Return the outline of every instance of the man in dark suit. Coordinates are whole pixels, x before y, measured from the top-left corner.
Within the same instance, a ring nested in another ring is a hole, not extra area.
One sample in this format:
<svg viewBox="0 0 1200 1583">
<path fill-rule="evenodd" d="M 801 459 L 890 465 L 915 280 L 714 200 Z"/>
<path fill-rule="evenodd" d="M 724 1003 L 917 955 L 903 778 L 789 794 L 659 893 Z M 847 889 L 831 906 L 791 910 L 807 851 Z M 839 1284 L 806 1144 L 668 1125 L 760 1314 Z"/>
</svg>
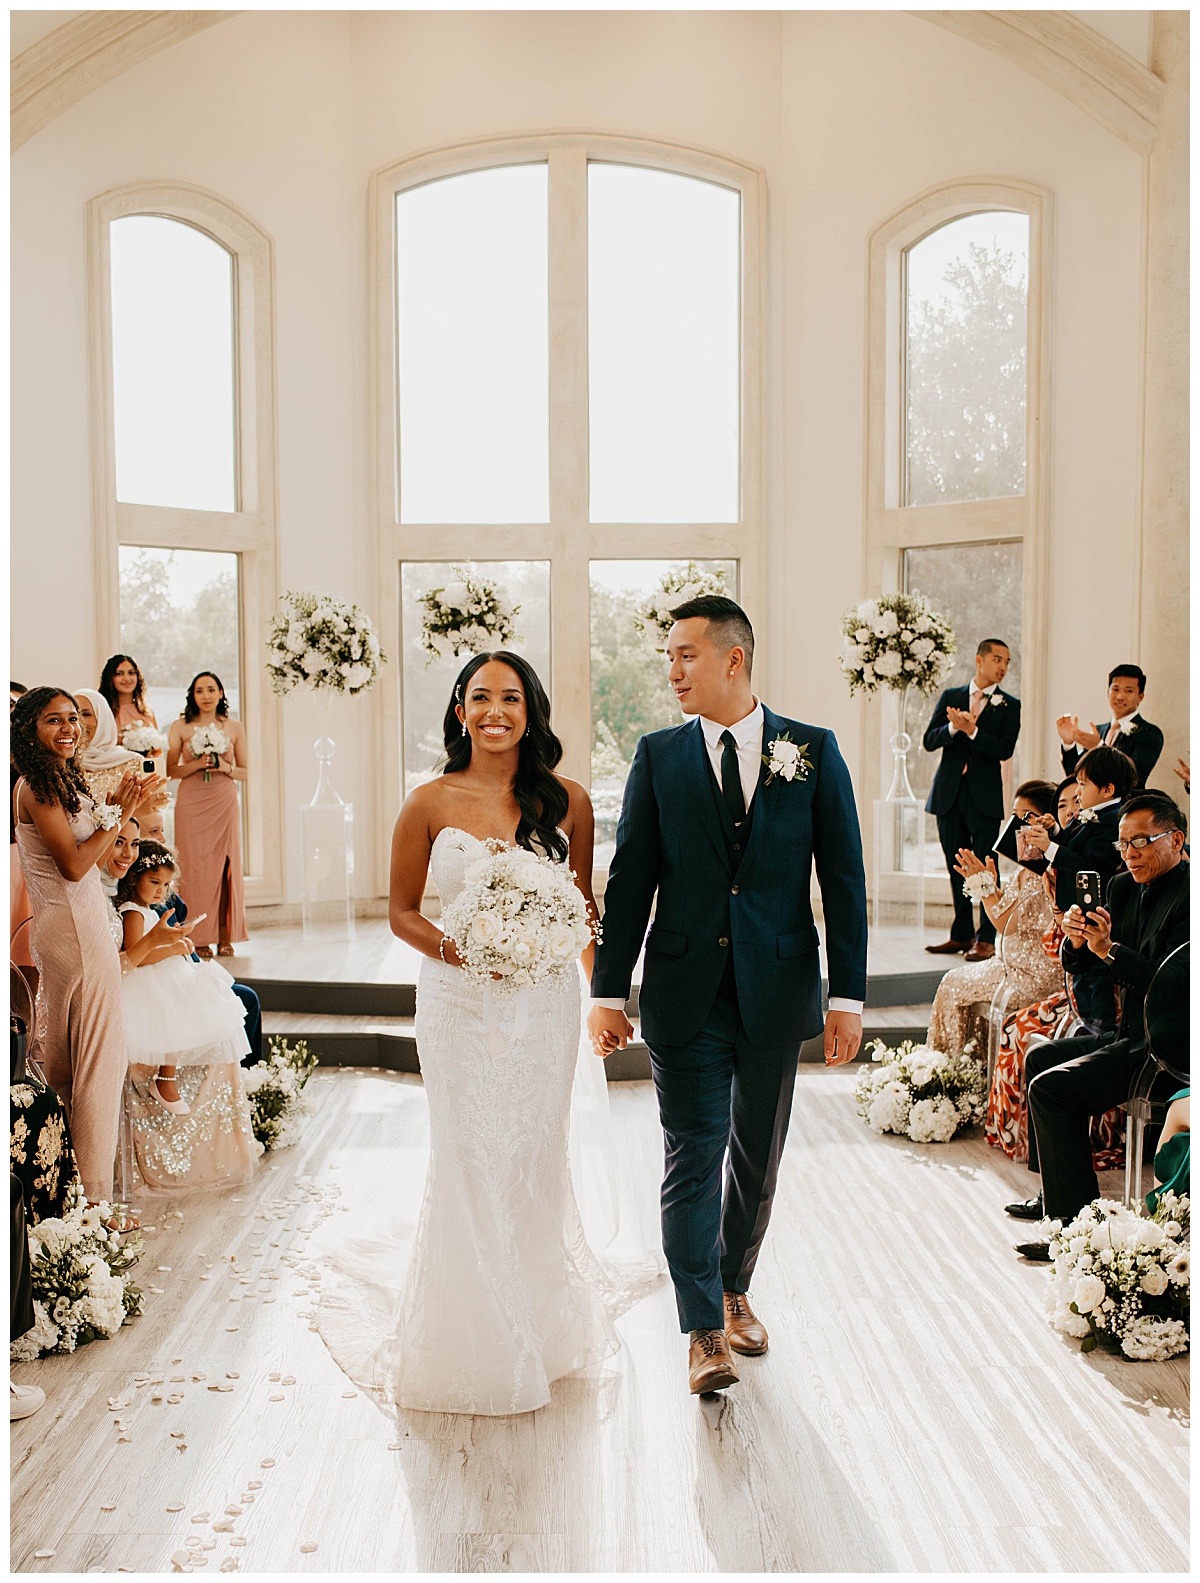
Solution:
<svg viewBox="0 0 1200 1583">
<path fill-rule="evenodd" d="M 1073 973 L 1101 965 L 1121 994 L 1116 1032 L 1054 1041 L 1031 1050 L 1026 1060 L 1030 1166 L 1042 1173 L 1042 1200 L 1007 1207 L 1018 1218 L 1033 1218 L 1037 1212 L 1066 1223 L 1099 1195 L 1089 1136 L 1089 1119 L 1123 1102 L 1146 1055 L 1143 1015 L 1146 993 L 1157 968 L 1171 952 L 1190 938 L 1189 865 L 1184 859 L 1187 820 L 1174 802 L 1163 793 L 1151 791 L 1132 795 L 1122 810 L 1119 835 L 1126 870 L 1111 881 L 1104 906 L 1084 914 L 1074 905 L 1064 916 L 1063 967 Z M 1040 1262 L 1050 1258 L 1047 1242 L 1017 1244 L 1017 1251 Z"/>
<path fill-rule="evenodd" d="M 1140 710 L 1146 688 L 1146 676 L 1138 665 L 1122 663 L 1109 672 L 1108 698 L 1112 718 L 1102 725 L 1081 726 L 1075 716 L 1063 715 L 1055 722 L 1062 744 L 1062 761 L 1065 773 L 1073 773 L 1082 754 L 1100 745 L 1117 746 L 1132 759 L 1136 768 L 1138 789 L 1143 787 L 1162 753 L 1164 738 L 1161 729 L 1141 717 Z"/>
<path fill-rule="evenodd" d="M 1043 826 L 1027 826 L 1022 833 L 1026 846 L 1041 851 L 1054 873 L 1056 908 L 1064 913 L 1076 900 L 1076 875 L 1087 870 L 1098 873 L 1102 889 L 1124 867 L 1115 849 L 1123 802 L 1135 791 L 1136 769 L 1131 759 L 1120 749 L 1103 746 L 1091 750 L 1079 760 L 1075 776 L 1080 794 L 1080 812 L 1055 841 Z"/>
<path fill-rule="evenodd" d="M 666 1147 L 661 1203 L 664 1249 L 674 1284 L 681 1330 L 690 1334 L 689 1387 L 696 1395 L 723 1389 L 739 1378 L 731 1353 L 762 1354 L 768 1347 L 767 1330 L 750 1308 L 747 1293 L 769 1219 L 789 1119 L 800 1044 L 822 1030 L 818 937 L 809 900 L 814 859 L 823 899 L 830 999 L 824 1023 L 825 1060 L 832 1065 L 854 1060 L 861 1041 L 866 978 L 867 917 L 861 839 L 850 777 L 831 731 L 774 714 L 750 690 L 754 635 L 744 612 L 730 599 L 704 596 L 676 607 L 667 647 L 672 688 L 689 722 L 641 737 L 628 778 L 605 897 L 603 937 L 595 956 L 589 1029 L 599 1055 L 625 1045 L 633 1028 L 623 1010 L 643 939 L 646 949 L 640 1004 L 642 1033 L 649 1047 Z"/>
<path fill-rule="evenodd" d="M 999 688 L 1011 661 L 1008 646 L 999 639 L 984 639 L 977 648 L 975 678 L 968 687 L 947 688 L 940 697 L 922 741 L 925 751 L 942 753 L 925 809 L 936 816 L 939 836 L 950 877 L 954 908 L 950 939 L 925 949 L 932 954 L 964 954 L 969 962 L 994 956 L 995 929 L 981 904 L 977 931 L 972 906 L 964 894 L 962 878 L 956 867 L 957 853 L 965 847 L 984 860 L 991 851 L 1005 814 L 1001 766 L 1013 753 L 1020 727 L 1020 700 Z"/>
</svg>

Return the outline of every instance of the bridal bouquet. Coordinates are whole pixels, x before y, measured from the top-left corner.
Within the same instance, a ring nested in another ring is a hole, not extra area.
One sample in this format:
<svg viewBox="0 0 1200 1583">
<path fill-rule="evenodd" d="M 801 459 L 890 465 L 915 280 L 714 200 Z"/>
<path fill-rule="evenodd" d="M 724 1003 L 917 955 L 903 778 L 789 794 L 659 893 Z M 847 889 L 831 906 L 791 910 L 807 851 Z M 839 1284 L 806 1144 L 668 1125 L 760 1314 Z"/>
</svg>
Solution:
<svg viewBox="0 0 1200 1583">
<path fill-rule="evenodd" d="M 121 735 L 121 745 L 132 752 L 144 757 L 165 750 L 169 744 L 166 736 L 152 727 L 144 725 L 128 726 Z"/>
<path fill-rule="evenodd" d="M 860 1116 L 876 1131 L 906 1135 L 914 1142 L 948 1142 L 961 1127 L 981 1121 L 986 1106 L 986 1069 L 973 1056 L 974 1042 L 967 1045 L 961 1055 L 948 1055 L 908 1040 L 892 1050 L 877 1039 L 871 1047 L 873 1065 L 865 1070 L 855 1086 L 856 1107 Z"/>
<path fill-rule="evenodd" d="M 372 621 L 356 604 L 350 604 L 322 595 L 292 591 L 281 596 L 282 610 L 274 621 L 268 641 L 268 668 L 274 693 L 284 695 L 301 682 L 316 690 L 328 690 L 355 695 L 373 686 L 385 661 Z"/>
<path fill-rule="evenodd" d="M 189 741 L 189 751 L 194 759 L 209 757 L 213 768 L 221 756 L 229 750 L 230 738 L 216 725 L 207 725 L 196 728 Z M 210 767 L 204 770 L 204 779 L 206 783 L 211 781 L 212 775 Z"/>
<path fill-rule="evenodd" d="M 1162 1360 L 1187 1350 L 1190 1273 L 1190 1198 L 1167 1192 L 1162 1195 L 1152 1218 L 1128 1209 L 1118 1202 L 1099 1199 L 1088 1205 L 1066 1226 L 1057 1220 L 1049 1222 L 1054 1274 L 1046 1305 L 1052 1327 L 1081 1341 L 1081 1350 L 1090 1351 L 1102 1342 L 1135 1360 Z"/>
<path fill-rule="evenodd" d="M 421 644 L 430 656 L 427 666 L 436 658 L 474 654 L 495 647 L 507 647 L 518 640 L 514 622 L 521 606 L 510 604 L 495 584 L 461 567 L 453 567 L 454 581 L 419 597 L 417 601 L 423 608 L 421 620 Z"/>
<path fill-rule="evenodd" d="M 128 1316 L 142 1312 L 142 1293 L 127 1274 L 142 1252 L 142 1239 L 137 1231 L 122 1238 L 103 1225 L 119 1207 L 103 1202 L 89 1208 L 77 1183 L 61 1218 L 46 1218 L 28 1229 L 35 1327 L 9 1344 L 11 1359 L 26 1362 L 46 1353 L 71 1353 L 80 1345 L 116 1334 Z"/>
<path fill-rule="evenodd" d="M 269 1058 L 244 1070 L 244 1083 L 251 1110 L 253 1132 L 261 1152 L 289 1146 L 299 1140 L 302 1121 L 312 1110 L 311 1102 L 304 1092 L 309 1078 L 318 1065 L 317 1057 L 311 1054 L 306 1041 L 302 1039 L 291 1045 L 281 1035 L 269 1039 Z"/>
<path fill-rule="evenodd" d="M 689 561 L 683 570 L 675 568 L 665 573 L 651 597 L 635 610 L 632 617 L 634 627 L 658 653 L 664 652 L 667 638 L 674 621 L 670 610 L 690 600 L 707 595 L 729 596 L 724 572 L 702 572 L 695 562 Z"/>
<path fill-rule="evenodd" d="M 949 673 L 956 638 L 948 620 L 933 610 L 927 598 L 920 594 L 892 593 L 862 603 L 842 615 L 843 639 L 839 663 L 853 694 L 860 690 L 871 694 L 881 687 L 899 690 L 912 686 L 929 695 Z"/>
<path fill-rule="evenodd" d="M 495 988 L 501 994 L 536 985 L 574 971 L 574 960 L 593 938 L 599 938 L 599 926 L 589 918 L 586 905 L 566 864 L 490 839 L 486 854 L 467 866 L 464 887 L 442 914 L 442 928 L 455 944 L 471 979 L 482 985 L 491 984 L 493 974 L 501 976 Z"/>
</svg>

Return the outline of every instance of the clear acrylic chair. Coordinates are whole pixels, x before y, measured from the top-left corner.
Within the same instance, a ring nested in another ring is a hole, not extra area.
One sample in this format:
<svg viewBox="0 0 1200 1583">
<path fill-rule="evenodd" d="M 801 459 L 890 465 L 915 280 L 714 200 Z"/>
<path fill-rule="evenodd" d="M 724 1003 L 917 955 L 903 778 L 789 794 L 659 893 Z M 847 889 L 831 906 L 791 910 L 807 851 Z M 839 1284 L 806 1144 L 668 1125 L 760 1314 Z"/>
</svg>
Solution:
<svg viewBox="0 0 1200 1583">
<path fill-rule="evenodd" d="M 1052 914 L 1048 899 L 1040 886 L 1026 888 L 1008 914 L 997 938 L 997 952 L 1005 966 L 1005 974 L 993 993 L 986 1013 L 987 1043 L 987 1081 L 989 1094 L 999 1051 L 1004 1022 L 1009 1015 L 1023 1004 L 1017 978 L 1008 966 L 1012 952 L 1011 944 L 1019 933 L 1035 930 L 1043 934 L 1050 925 Z"/>
<path fill-rule="evenodd" d="M 1127 1208 L 1139 1209 L 1144 1201 L 1144 1145 L 1146 1124 L 1165 1116 L 1168 1100 L 1150 1098 L 1153 1087 L 1161 1077 L 1169 1077 L 1176 1089 L 1190 1083 L 1190 943 L 1184 943 L 1171 952 L 1157 968 L 1144 1000 L 1143 1017 L 1146 1057 L 1134 1080 L 1123 1107 L 1126 1112 L 1126 1160 L 1124 1201 Z"/>
</svg>

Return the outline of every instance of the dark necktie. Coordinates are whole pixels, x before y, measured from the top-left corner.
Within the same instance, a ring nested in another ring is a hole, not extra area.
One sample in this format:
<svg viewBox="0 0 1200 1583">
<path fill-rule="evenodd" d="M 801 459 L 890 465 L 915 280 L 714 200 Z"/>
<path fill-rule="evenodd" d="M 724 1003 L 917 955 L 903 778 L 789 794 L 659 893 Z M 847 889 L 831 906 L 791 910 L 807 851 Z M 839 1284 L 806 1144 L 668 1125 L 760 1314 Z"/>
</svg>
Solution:
<svg viewBox="0 0 1200 1583">
<path fill-rule="evenodd" d="M 723 796 L 735 824 L 739 824 L 744 820 L 746 811 L 740 773 L 736 743 L 732 733 L 727 729 L 722 734 L 720 740 L 723 748 L 721 764 L 721 776 Z"/>
</svg>

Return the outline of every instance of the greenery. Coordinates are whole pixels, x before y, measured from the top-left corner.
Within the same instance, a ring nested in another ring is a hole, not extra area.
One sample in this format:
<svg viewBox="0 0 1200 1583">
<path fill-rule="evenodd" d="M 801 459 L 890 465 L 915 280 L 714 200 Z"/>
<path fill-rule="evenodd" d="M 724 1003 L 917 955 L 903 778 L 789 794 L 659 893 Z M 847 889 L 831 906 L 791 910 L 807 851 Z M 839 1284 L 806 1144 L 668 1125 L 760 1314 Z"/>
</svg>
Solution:
<svg viewBox="0 0 1200 1583">
<path fill-rule="evenodd" d="M 238 594 L 235 574 L 226 571 L 201 588 L 190 608 L 181 608 L 172 602 L 167 559 L 143 549 L 121 563 L 121 650 L 133 655 L 149 685 L 156 688 L 179 687 L 181 710 L 185 691 L 193 676 L 202 669 L 215 671 L 230 689 L 238 684 Z"/>
</svg>

